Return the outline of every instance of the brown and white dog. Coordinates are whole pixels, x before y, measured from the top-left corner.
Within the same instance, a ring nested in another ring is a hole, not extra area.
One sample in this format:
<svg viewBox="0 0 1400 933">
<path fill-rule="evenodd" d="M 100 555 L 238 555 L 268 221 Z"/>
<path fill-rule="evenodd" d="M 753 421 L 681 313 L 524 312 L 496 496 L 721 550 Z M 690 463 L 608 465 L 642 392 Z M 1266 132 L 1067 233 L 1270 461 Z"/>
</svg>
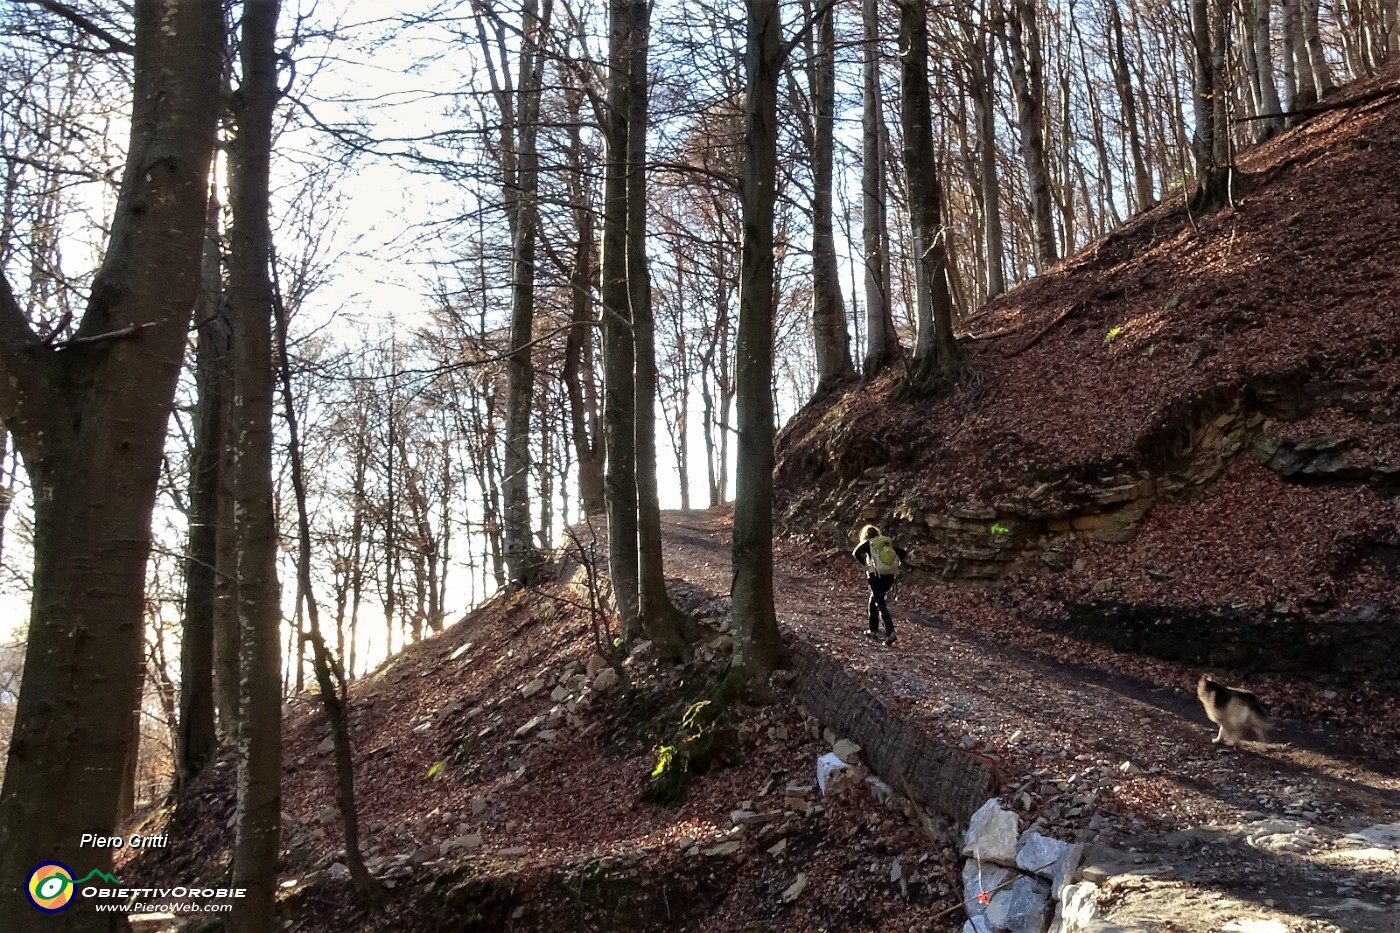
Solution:
<svg viewBox="0 0 1400 933">
<path fill-rule="evenodd" d="M 1212 741 L 1232 746 L 1251 733 L 1257 740 L 1265 741 L 1274 725 L 1265 712 L 1259 698 L 1252 692 L 1222 685 L 1208 675 L 1202 675 L 1197 685 L 1197 695 L 1211 721 L 1219 726 L 1219 732 Z"/>
</svg>

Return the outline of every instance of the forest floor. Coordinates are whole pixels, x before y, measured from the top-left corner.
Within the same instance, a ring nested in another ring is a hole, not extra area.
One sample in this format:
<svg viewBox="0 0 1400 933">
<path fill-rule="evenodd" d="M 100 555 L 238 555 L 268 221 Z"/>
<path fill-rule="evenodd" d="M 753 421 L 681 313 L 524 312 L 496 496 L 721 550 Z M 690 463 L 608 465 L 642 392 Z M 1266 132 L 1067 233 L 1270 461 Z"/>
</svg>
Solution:
<svg viewBox="0 0 1400 933">
<path fill-rule="evenodd" d="M 700 777 L 677 807 L 643 802 L 642 785 L 681 709 L 703 695 L 728 658 L 717 627 L 691 664 L 676 669 L 633 654 L 617 691 L 577 688 L 597 678 L 582 669 L 601 642 L 574 588 L 551 585 L 539 593 L 492 601 L 446 632 L 409 649 L 352 689 L 361 826 L 370 867 L 392 886 L 386 907 L 371 913 L 357 906 L 344 866 L 326 726 L 313 697 L 298 701 L 287 719 L 281 912 L 286 930 L 445 930 L 938 931 L 962 928 L 960 861 L 955 852 L 861 786 L 830 798 L 816 792 L 815 762 L 832 742 L 799 706 L 789 678 L 768 706 L 740 708 L 739 752 L 733 765 Z M 1103 903 L 1114 921 L 1158 931 L 1400 931 L 1400 855 L 1346 834 L 1395 820 L 1400 810 L 1400 723 L 1393 709 L 1364 710 L 1330 725 L 1308 716 L 1326 701 L 1319 686 L 1272 684 L 1263 697 L 1284 715 L 1274 743 L 1219 748 L 1192 689 L 1198 672 L 1137 658 L 1027 628 L 962 591 L 909 580 L 893 604 L 900 637 L 891 648 L 865 639 L 863 571 L 843 552 L 819 552 L 799 542 L 779 542 L 775 587 L 783 632 L 838 660 L 867 687 L 931 738 L 973 750 L 994 763 L 1004 778 L 1002 802 L 1049 836 L 1089 843 L 1086 871 L 1102 880 Z M 171 847 L 119 866 L 124 881 L 214 878 L 228 862 L 235 764 L 228 755 L 188 790 L 179 809 L 150 821 L 171 834 Z M 679 601 L 708 625 L 723 626 L 731 573 L 727 511 L 666 514 L 666 568 Z"/>
<path fill-rule="evenodd" d="M 996 763 L 1006 780 L 1003 802 L 1055 837 L 1093 841 L 1120 854 L 1097 853 L 1107 864 L 1126 855 L 1127 863 L 1095 870 L 1112 876 L 1113 920 L 1178 931 L 1237 929 L 1400 931 L 1400 853 L 1346 837 L 1354 831 L 1396 820 L 1400 810 L 1400 719 L 1394 702 L 1347 710 L 1348 699 L 1315 684 L 1277 682 L 1261 693 L 1282 718 L 1271 743 L 1245 743 L 1238 751 L 1211 744 L 1214 732 L 1194 694 L 1200 671 L 1106 649 L 1029 627 L 970 590 L 907 582 L 892 605 L 900 638 L 888 649 L 864 638 L 863 570 L 842 551 L 819 552 L 793 541 L 779 544 L 775 586 L 779 619 L 789 631 L 845 664 L 888 702 L 932 736 L 976 750 Z M 728 567 L 712 544 L 720 517 L 698 512 L 669 518 L 668 566 L 705 586 L 726 587 Z M 1282 925 L 1249 927 L 1272 920 Z"/>
</svg>

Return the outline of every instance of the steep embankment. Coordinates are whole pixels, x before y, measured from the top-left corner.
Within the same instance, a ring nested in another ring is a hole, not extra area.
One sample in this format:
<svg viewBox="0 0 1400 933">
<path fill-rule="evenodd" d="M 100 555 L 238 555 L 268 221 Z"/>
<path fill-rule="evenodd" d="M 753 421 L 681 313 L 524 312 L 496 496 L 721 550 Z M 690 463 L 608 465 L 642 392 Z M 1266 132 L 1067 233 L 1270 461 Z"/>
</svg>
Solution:
<svg viewBox="0 0 1400 933">
<path fill-rule="evenodd" d="M 1357 833 L 1393 818 L 1400 795 L 1393 764 L 1400 714 L 1319 728 L 1318 688 L 1266 691 L 1280 718 L 1279 743 L 1220 750 L 1190 690 L 1196 671 L 1161 662 L 1142 662 L 1053 633 L 1021 633 L 1003 616 L 979 618 L 974 607 L 942 618 L 945 587 L 906 586 L 894 606 L 901 638 L 889 648 L 864 639 L 862 571 L 847 555 L 782 541 L 775 570 L 776 608 L 796 665 L 775 678 L 773 703 L 737 710 L 728 766 L 698 778 L 683 803 L 665 807 L 642 800 L 643 779 L 686 705 L 702 695 L 729 658 L 730 515 L 719 511 L 667 514 L 663 532 L 671 593 L 704 633 L 691 664 L 672 668 L 638 644 L 616 670 L 592 655 L 610 635 L 588 609 L 588 590 L 555 584 L 481 606 L 458 625 L 406 651 L 351 688 L 362 840 L 369 867 L 390 889 L 377 912 L 358 906 L 345 869 L 327 729 L 314 698 L 301 698 L 289 711 L 285 732 L 280 922 L 289 931 L 656 931 L 814 933 L 936 933 L 961 929 L 978 887 L 995 885 L 996 866 L 969 884 L 955 843 L 964 818 L 988 795 L 997 795 L 1022 827 L 1086 845 L 1083 871 L 1099 910 L 1128 929 L 1214 933 L 1221 930 L 1394 933 L 1400 895 L 1393 883 L 1399 843 L 1371 844 Z M 168 832 L 172 847 L 129 852 L 116 871 L 127 886 L 226 880 L 235 801 L 231 753 L 186 789 L 175 812 L 154 814 L 146 830 Z M 844 745 L 889 783 L 852 781 L 826 795 L 814 786 L 817 756 Z"/>
<path fill-rule="evenodd" d="M 889 401 L 894 376 L 806 409 L 782 435 L 779 451 L 780 517 L 786 532 L 843 544 L 860 521 L 877 518 L 915 546 L 916 563 L 950 580 L 991 581 L 994 598 L 1039 625 L 1190 663 L 1278 671 L 1400 690 L 1400 505 L 1400 94 L 1400 70 L 1393 68 L 1372 82 L 1358 85 L 1284 135 L 1241 156 L 1242 190 L 1234 205 L 1210 217 L 1189 218 L 1179 196 L 1165 202 L 964 322 L 972 374 L 948 396 L 924 405 Z"/>
<path fill-rule="evenodd" d="M 705 696 L 730 657 L 728 600 L 718 593 L 729 580 L 729 519 L 720 513 L 667 527 L 671 571 L 699 583 L 670 580 L 673 596 L 696 623 L 700 637 L 690 664 L 661 664 L 646 642 L 605 661 L 616 629 L 591 611 L 587 587 L 555 583 L 488 602 L 442 633 L 410 647 L 352 686 L 350 703 L 361 842 L 368 869 L 388 888 L 382 905 L 370 910 L 355 895 L 346 865 L 329 731 L 316 697 L 299 697 L 290 704 L 284 730 L 278 929 L 298 933 L 470 931 L 665 933 L 769 930 L 775 933 L 892 933 L 950 929 L 960 901 L 957 853 L 935 844 L 894 798 L 874 799 L 864 790 L 825 797 L 816 787 L 815 760 L 832 748 L 823 727 L 802 705 L 807 690 L 835 691 L 824 679 L 787 672 L 775 679 L 773 701 L 761 707 L 740 706 L 724 731 L 712 772 L 696 779 L 683 800 L 670 806 L 647 802 L 642 792 L 661 745 L 674 744 L 683 710 Z M 170 848 L 120 852 L 116 873 L 128 887 L 227 882 L 235 804 L 235 754 L 229 749 L 179 797 L 177 807 L 147 815 L 144 831 L 168 833 Z M 152 918 L 142 931 L 174 930 L 182 915 Z M 830 615 L 830 603 L 793 590 L 792 595 Z M 981 766 L 983 759 L 967 751 L 944 753 Z M 992 790 L 984 780 L 974 806 Z M 873 700 L 866 713 L 886 709 Z"/>
</svg>

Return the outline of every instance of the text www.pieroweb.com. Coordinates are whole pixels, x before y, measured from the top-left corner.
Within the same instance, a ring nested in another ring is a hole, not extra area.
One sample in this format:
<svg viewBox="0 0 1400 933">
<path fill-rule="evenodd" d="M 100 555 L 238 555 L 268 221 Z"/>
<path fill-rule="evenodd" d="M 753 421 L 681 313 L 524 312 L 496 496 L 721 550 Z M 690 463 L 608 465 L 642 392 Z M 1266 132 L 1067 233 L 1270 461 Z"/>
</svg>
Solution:
<svg viewBox="0 0 1400 933">
<path fill-rule="evenodd" d="M 225 903 L 220 904 L 174 903 L 149 903 L 137 902 L 129 904 L 123 903 L 99 903 L 93 905 L 96 912 L 110 912 L 139 914 L 156 913 L 214 913 L 231 912 L 233 905 Z"/>
</svg>

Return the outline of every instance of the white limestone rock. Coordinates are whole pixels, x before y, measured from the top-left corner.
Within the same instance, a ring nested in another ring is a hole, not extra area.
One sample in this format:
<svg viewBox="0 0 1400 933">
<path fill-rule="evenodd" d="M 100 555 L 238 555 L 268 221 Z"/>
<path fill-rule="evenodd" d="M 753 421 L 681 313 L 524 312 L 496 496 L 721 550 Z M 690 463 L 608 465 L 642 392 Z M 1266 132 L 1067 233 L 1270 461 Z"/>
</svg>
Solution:
<svg viewBox="0 0 1400 933">
<path fill-rule="evenodd" d="M 995 930 L 1011 933 L 1043 933 L 1051 913 L 1051 906 L 1049 885 L 1042 880 L 1026 875 L 1018 875 L 1009 887 L 993 895 L 986 914 L 987 923 Z"/>
<path fill-rule="evenodd" d="M 439 846 L 435 844 L 427 844 L 420 847 L 411 854 L 408 859 L 409 863 L 416 866 L 422 865 L 440 857 L 441 851 Z"/>
<path fill-rule="evenodd" d="M 990 898 L 1008 885 L 1016 873 L 1011 869 L 990 863 L 979 863 L 975 860 L 969 859 L 964 863 L 962 875 L 964 908 L 970 918 L 985 917 Z"/>
<path fill-rule="evenodd" d="M 1083 855 L 1083 844 L 1071 844 L 1028 829 L 1021 837 L 1017 851 L 1016 866 L 1024 872 L 1038 875 L 1051 881 L 1052 894 L 1057 897 L 1067 881 L 1071 880 L 1078 867 Z"/>
<path fill-rule="evenodd" d="M 851 767 L 835 753 L 826 753 L 818 758 L 816 766 L 817 782 L 823 796 L 827 796 L 837 793 L 850 784 Z"/>
<path fill-rule="evenodd" d="M 895 803 L 896 797 L 895 791 L 887 782 L 875 775 L 870 775 L 865 778 L 865 782 L 868 787 L 875 802 L 884 807 L 890 807 Z"/>
<path fill-rule="evenodd" d="M 435 712 L 434 716 L 440 722 L 449 717 L 456 715 L 466 709 L 466 702 L 459 698 L 455 698 L 442 704 Z"/>
<path fill-rule="evenodd" d="M 1099 886 L 1091 882 L 1081 882 L 1064 886 L 1060 893 L 1055 923 L 1051 927 L 1049 933 L 1079 933 L 1090 928 L 1103 919 L 1096 902 Z"/>
<path fill-rule="evenodd" d="M 860 753 L 862 748 L 859 744 L 847 739 L 842 739 L 833 744 L 833 753 L 844 762 L 848 764 L 854 764 L 858 763 Z"/>
<path fill-rule="evenodd" d="M 514 731 L 514 736 L 518 738 L 522 738 L 540 726 L 544 721 L 544 716 L 540 715 L 535 715 Z"/>
<path fill-rule="evenodd" d="M 443 857 L 450 857 L 458 852 L 469 852 L 479 850 L 482 845 L 482 837 L 478 834 L 463 834 L 449 839 L 441 844 L 441 853 Z"/>
<path fill-rule="evenodd" d="M 1018 836 L 1017 817 L 1013 812 L 1003 809 L 997 799 L 991 798 L 973 814 L 963 839 L 961 854 L 968 857 L 1010 866 L 1015 866 Z"/>
</svg>

